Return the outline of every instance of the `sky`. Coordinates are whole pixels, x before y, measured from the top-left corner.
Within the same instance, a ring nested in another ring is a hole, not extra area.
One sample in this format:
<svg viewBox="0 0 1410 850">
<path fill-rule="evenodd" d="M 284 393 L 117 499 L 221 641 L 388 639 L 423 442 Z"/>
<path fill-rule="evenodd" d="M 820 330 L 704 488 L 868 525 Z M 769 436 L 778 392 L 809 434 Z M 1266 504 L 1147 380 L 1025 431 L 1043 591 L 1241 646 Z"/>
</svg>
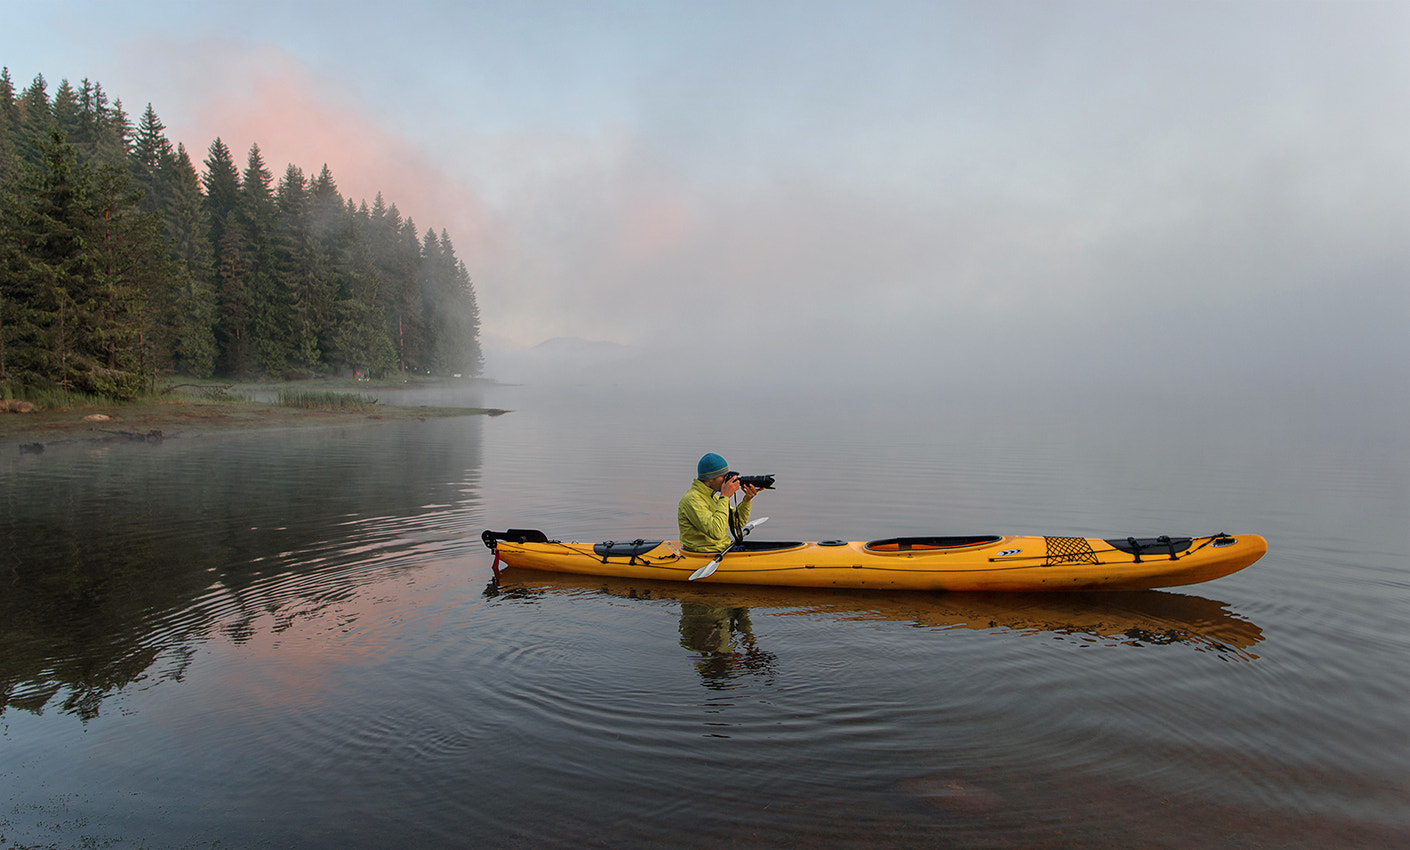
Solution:
<svg viewBox="0 0 1410 850">
<path fill-rule="evenodd" d="M 832 378 L 933 391 L 985 383 L 1026 388 L 1080 380 L 1098 386 L 1220 387 L 1305 382 L 1410 385 L 1410 2 L 829 2 L 405 2 L 101 2 L 0 0 L 0 59 L 19 89 L 35 78 L 97 81 L 136 118 L 148 103 L 199 166 L 216 136 L 242 161 L 255 143 L 276 177 L 291 163 L 311 176 L 327 164 L 345 197 L 371 202 L 379 192 L 420 228 L 447 232 L 476 284 L 489 375 L 511 379 L 534 368 L 635 368 L 640 379 L 715 386 L 760 375 L 809 386 Z"/>
</svg>

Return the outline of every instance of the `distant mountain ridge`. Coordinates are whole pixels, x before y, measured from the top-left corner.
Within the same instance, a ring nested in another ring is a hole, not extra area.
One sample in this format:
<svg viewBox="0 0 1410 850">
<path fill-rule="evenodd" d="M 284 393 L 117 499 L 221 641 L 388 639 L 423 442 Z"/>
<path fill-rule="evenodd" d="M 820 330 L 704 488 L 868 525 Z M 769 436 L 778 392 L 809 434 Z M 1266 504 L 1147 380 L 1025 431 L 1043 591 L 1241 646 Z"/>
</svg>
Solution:
<svg viewBox="0 0 1410 850">
<path fill-rule="evenodd" d="M 528 350 L 531 354 L 547 356 L 573 356 L 590 355 L 616 357 L 635 353 L 636 349 L 631 346 L 609 341 L 584 339 L 579 337 L 556 337 L 542 341 Z"/>
</svg>

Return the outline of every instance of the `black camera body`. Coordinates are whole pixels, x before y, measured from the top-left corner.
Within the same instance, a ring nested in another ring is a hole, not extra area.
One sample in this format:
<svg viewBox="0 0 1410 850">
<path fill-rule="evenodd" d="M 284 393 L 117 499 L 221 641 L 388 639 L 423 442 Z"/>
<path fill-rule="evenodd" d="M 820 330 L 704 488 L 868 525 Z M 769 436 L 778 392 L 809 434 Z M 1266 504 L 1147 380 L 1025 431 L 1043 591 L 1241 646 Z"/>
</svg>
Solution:
<svg viewBox="0 0 1410 850">
<path fill-rule="evenodd" d="M 737 479 L 742 486 L 751 486 L 761 490 L 766 489 L 772 489 L 775 482 L 775 476 L 772 474 L 743 476 L 736 473 L 731 473 L 730 478 Z"/>
</svg>

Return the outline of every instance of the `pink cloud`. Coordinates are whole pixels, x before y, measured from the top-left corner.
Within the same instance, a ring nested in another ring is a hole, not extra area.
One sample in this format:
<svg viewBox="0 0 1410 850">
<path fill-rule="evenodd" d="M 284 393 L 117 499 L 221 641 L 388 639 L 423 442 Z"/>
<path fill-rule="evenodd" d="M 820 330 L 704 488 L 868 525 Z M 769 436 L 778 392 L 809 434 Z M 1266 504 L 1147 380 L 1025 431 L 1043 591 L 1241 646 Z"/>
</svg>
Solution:
<svg viewBox="0 0 1410 850">
<path fill-rule="evenodd" d="M 687 240 L 694 235 L 698 226 L 695 215 L 680 195 L 656 194 L 630 198 L 619 214 L 616 237 L 613 251 L 620 264 L 629 268 L 644 266 L 676 253 Z"/>
<path fill-rule="evenodd" d="M 168 137 L 185 144 L 198 170 L 203 170 L 210 143 L 218 136 L 230 149 L 238 167 L 244 170 L 251 144 L 258 144 L 266 166 L 277 183 L 291 163 L 312 180 L 326 163 L 344 197 L 371 205 L 377 194 L 415 222 L 419 232 L 445 230 L 474 276 L 474 268 L 498 253 L 495 217 L 479 196 L 404 136 L 384 130 L 363 108 L 345 103 L 347 97 L 314 76 L 300 61 L 274 48 L 252 50 L 216 45 L 216 53 L 232 53 L 240 61 L 207 60 L 227 70 L 214 86 L 208 76 L 200 89 L 185 89 L 177 96 L 187 101 L 186 110 L 168 122 Z"/>
</svg>

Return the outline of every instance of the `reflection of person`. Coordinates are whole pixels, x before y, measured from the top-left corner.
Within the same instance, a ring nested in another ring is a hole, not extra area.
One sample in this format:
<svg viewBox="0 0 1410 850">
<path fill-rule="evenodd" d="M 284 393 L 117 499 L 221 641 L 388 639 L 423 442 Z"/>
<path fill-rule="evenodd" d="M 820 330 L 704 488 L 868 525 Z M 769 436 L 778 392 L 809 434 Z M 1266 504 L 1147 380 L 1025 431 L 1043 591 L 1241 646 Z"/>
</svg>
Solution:
<svg viewBox="0 0 1410 850">
<path fill-rule="evenodd" d="M 747 607 L 734 607 L 706 602 L 682 600 L 679 628 L 682 647 L 709 656 L 728 655 L 735 652 L 734 639 L 736 635 L 745 635 L 752 643 L 752 628 Z"/>
<path fill-rule="evenodd" d="M 680 646 L 699 654 L 694 663 L 704 686 L 714 689 L 728 689 L 731 681 L 748 674 L 773 674 L 777 656 L 756 646 L 748 608 L 721 604 L 711 601 L 681 600 Z M 736 638 L 743 648 L 736 648 Z"/>
<path fill-rule="evenodd" d="M 707 553 L 722 552 L 731 545 L 732 533 L 737 533 L 749 519 L 752 500 L 758 493 L 758 488 L 740 484 L 737 475 L 731 473 L 724 458 L 714 452 L 703 455 L 697 466 L 697 478 L 682 497 L 678 506 L 678 520 L 682 547 L 687 551 Z M 730 498 L 742 489 L 745 495 L 738 508 L 731 509 Z"/>
</svg>

